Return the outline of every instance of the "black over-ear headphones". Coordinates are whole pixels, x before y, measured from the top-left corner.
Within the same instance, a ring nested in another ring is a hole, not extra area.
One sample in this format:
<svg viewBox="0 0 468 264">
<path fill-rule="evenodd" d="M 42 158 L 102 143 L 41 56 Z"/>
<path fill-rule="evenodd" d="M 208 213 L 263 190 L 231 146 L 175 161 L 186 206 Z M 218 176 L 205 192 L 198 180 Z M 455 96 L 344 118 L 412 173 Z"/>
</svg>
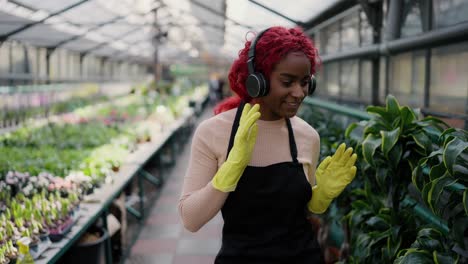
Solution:
<svg viewBox="0 0 468 264">
<path fill-rule="evenodd" d="M 269 30 L 269 27 L 259 33 L 252 42 L 249 49 L 248 56 L 247 64 L 248 68 L 248 72 L 249 74 L 246 80 L 246 86 L 248 94 L 253 98 L 260 97 L 264 96 L 268 94 L 268 84 L 265 78 L 262 73 L 255 71 L 254 58 L 255 60 L 255 50 L 257 42 L 265 32 Z M 314 76 L 312 74 L 309 84 L 308 91 L 308 95 L 312 95 L 316 88 L 316 81 Z"/>
</svg>

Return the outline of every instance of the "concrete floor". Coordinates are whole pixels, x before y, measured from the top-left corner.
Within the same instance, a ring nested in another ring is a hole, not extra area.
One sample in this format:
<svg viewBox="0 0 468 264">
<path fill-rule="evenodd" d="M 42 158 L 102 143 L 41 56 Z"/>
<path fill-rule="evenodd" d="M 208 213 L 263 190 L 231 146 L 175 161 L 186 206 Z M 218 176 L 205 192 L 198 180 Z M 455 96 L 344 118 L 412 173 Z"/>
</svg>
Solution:
<svg viewBox="0 0 468 264">
<path fill-rule="evenodd" d="M 178 157 L 174 168 L 170 171 L 170 175 L 161 190 L 162 191 L 150 213 L 138 238 L 131 251 L 130 257 L 126 260 L 125 264 L 143 264 L 147 263 L 156 264 L 204 264 L 213 263 L 215 257 L 221 246 L 221 234 L 223 222 L 220 213 L 196 233 L 192 233 L 184 229 L 179 217 L 177 207 L 185 173 L 189 161 L 191 138 Z M 212 116 L 212 107 L 208 106 L 197 120 L 197 123 Z"/>
</svg>

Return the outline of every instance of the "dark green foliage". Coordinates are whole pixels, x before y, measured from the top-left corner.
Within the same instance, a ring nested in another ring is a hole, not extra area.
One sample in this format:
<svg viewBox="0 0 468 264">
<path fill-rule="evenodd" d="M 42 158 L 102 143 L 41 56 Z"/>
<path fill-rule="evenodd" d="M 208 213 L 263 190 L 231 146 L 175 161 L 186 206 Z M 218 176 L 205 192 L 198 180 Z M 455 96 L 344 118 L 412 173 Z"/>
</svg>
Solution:
<svg viewBox="0 0 468 264">
<path fill-rule="evenodd" d="M 329 146 L 321 149 L 332 149 L 333 144 L 344 142 L 351 144 L 358 155 L 358 172 L 356 178 L 338 199 L 339 203 L 339 211 L 347 215 L 345 225 L 350 231 L 350 236 L 345 243 L 349 243 L 350 251 L 348 257 L 341 262 L 350 263 L 455 263 L 467 261 L 461 256 L 468 253 L 468 175 L 468 137 L 466 131 L 452 128 L 439 119 L 432 117 L 423 118 L 414 110 L 405 106 L 401 106 L 393 96 L 388 95 L 385 107 L 369 106 L 366 110 L 371 115 L 371 119 L 349 124 L 345 132 L 346 140 L 341 137 L 343 131 L 335 131 L 337 135 L 327 135 L 327 128 L 337 126 L 331 124 L 330 115 L 321 115 L 311 111 L 307 115 L 315 117 L 316 128 L 322 129 L 330 140 L 321 141 Z M 324 219 L 331 219 L 335 216 L 326 215 Z"/>
</svg>

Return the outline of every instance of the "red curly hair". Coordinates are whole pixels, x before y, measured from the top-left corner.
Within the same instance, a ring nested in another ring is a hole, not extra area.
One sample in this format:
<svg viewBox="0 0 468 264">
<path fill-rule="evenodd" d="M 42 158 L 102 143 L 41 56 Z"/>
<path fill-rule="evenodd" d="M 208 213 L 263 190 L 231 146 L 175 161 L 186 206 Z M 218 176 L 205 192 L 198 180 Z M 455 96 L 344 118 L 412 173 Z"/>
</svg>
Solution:
<svg viewBox="0 0 468 264">
<path fill-rule="evenodd" d="M 268 79 L 276 64 L 289 53 L 299 51 L 304 53 L 311 62 L 311 74 L 315 74 L 319 63 L 318 53 L 311 39 L 305 35 L 301 28 L 297 27 L 288 29 L 284 27 L 276 26 L 268 29 L 256 43 L 255 57 L 254 61 L 255 65 L 255 71 L 260 72 Z M 226 99 L 215 106 L 214 111 L 215 115 L 234 108 L 238 107 L 242 100 L 249 102 L 253 99 L 248 95 L 245 84 L 247 78 L 249 74 L 247 65 L 248 53 L 252 41 L 246 41 L 244 48 L 239 51 L 239 56 L 232 64 L 228 77 L 231 90 L 237 95 Z"/>
</svg>

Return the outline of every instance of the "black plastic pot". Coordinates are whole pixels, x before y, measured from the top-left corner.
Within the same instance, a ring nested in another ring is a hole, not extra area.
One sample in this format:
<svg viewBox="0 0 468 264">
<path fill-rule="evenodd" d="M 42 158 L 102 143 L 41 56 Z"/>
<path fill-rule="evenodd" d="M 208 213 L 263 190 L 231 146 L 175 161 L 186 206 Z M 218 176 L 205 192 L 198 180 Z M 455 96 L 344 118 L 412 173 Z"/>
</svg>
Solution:
<svg viewBox="0 0 468 264">
<path fill-rule="evenodd" d="M 100 234 L 100 238 L 94 241 L 86 243 L 78 243 L 74 245 L 66 255 L 66 262 L 63 263 L 72 264 L 84 263 L 89 264 L 96 264 L 103 263 L 104 258 L 105 254 L 105 243 L 109 236 L 107 231 L 102 228 L 94 227 L 89 230 L 91 232 L 96 232 Z"/>
</svg>

